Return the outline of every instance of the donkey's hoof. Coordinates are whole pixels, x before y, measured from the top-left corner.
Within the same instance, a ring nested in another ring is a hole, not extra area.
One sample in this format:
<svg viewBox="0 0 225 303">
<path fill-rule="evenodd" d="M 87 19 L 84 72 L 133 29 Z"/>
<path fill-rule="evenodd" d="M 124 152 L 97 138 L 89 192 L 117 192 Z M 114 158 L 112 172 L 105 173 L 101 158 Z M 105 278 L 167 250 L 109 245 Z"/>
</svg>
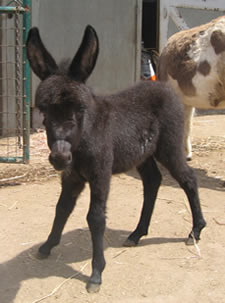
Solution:
<svg viewBox="0 0 225 303">
<path fill-rule="evenodd" d="M 135 241 L 128 238 L 123 244 L 123 246 L 128 247 L 133 247 L 137 246 L 138 242 L 137 244 Z"/>
<path fill-rule="evenodd" d="M 88 293 L 95 293 L 99 292 L 100 288 L 100 284 L 92 283 L 93 282 L 88 282 L 86 288 Z"/>
<path fill-rule="evenodd" d="M 195 241 L 197 242 L 197 240 L 194 240 L 192 236 L 189 236 L 186 241 L 185 244 L 188 246 L 194 245 Z"/>
<path fill-rule="evenodd" d="M 49 254 L 41 253 L 43 252 L 38 251 L 36 255 L 36 258 L 40 260 L 45 259 L 47 259 L 49 256 Z"/>
<path fill-rule="evenodd" d="M 189 246 L 194 245 L 194 241 L 193 238 L 188 238 L 185 243 L 188 247 Z"/>
<path fill-rule="evenodd" d="M 47 259 L 49 255 L 44 254 L 40 252 L 37 252 L 36 257 L 39 261 L 40 260 Z"/>
</svg>

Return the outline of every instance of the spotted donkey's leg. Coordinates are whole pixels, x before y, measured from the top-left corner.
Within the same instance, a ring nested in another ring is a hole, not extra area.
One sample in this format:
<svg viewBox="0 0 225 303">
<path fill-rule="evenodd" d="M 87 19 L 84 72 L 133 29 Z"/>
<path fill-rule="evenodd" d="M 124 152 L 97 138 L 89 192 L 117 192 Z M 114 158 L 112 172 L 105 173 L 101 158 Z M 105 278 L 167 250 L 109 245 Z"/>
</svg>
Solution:
<svg viewBox="0 0 225 303">
<path fill-rule="evenodd" d="M 156 198 L 161 181 L 161 174 L 154 159 L 150 156 L 139 168 L 138 166 L 138 171 L 142 179 L 144 190 L 144 201 L 140 219 L 138 224 L 134 232 L 130 234 L 127 240 L 125 241 L 124 246 L 133 246 L 137 245 L 140 239 L 143 235 L 147 235 L 150 222 L 154 207 Z"/>
<path fill-rule="evenodd" d="M 44 258 L 48 257 L 53 247 L 59 244 L 61 237 L 62 232 L 67 220 L 73 209 L 75 205 L 77 199 L 84 187 L 84 181 L 78 180 L 80 179 L 75 180 L 70 176 L 62 176 L 62 187 L 61 194 L 58 201 L 56 208 L 56 212 L 54 221 L 52 229 L 46 242 L 39 248 L 38 257 L 40 258 Z"/>
<path fill-rule="evenodd" d="M 187 160 L 191 160 L 192 158 L 192 152 L 191 137 L 192 123 L 193 117 L 195 110 L 194 108 L 190 106 L 184 105 L 185 120 L 184 131 L 184 143 L 186 155 Z"/>
</svg>

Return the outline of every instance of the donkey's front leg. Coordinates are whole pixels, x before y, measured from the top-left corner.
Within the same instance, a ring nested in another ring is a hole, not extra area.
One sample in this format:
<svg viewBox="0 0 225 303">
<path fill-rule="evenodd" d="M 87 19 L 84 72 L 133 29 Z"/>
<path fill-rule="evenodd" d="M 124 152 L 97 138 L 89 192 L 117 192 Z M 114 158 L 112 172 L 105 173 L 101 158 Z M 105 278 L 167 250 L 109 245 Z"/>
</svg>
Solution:
<svg viewBox="0 0 225 303">
<path fill-rule="evenodd" d="M 84 182 L 79 180 L 74 180 L 70 177 L 62 177 L 62 190 L 56 208 L 56 212 L 54 221 L 52 229 L 47 240 L 39 249 L 37 257 L 40 258 L 46 258 L 50 255 L 51 249 L 55 246 L 59 244 L 61 237 L 62 232 L 67 220 L 73 209 L 76 201 L 80 193 L 84 187 Z"/>
<path fill-rule="evenodd" d="M 87 284 L 87 292 L 98 292 L 100 288 L 100 285 L 102 282 L 101 276 L 105 266 L 104 249 L 104 234 L 106 222 L 105 214 L 107 195 L 108 197 L 110 177 L 103 178 L 101 177 L 96 179 L 91 183 L 90 181 L 91 195 L 91 201 L 89 211 L 87 217 L 89 227 L 91 234 L 93 248 L 92 265 L 92 273 L 90 278 Z"/>
</svg>

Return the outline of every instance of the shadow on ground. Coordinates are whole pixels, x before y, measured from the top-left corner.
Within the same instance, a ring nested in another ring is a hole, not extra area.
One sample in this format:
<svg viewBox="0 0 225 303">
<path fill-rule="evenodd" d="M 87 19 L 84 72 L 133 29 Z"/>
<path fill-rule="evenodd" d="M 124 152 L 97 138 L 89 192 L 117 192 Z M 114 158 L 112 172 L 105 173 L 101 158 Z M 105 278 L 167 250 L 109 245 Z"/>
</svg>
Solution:
<svg viewBox="0 0 225 303">
<path fill-rule="evenodd" d="M 199 188 L 205 188 L 220 191 L 225 191 L 225 181 L 217 177 L 215 177 L 209 176 L 207 170 L 198 168 L 194 168 L 197 177 L 198 183 Z M 162 183 L 162 184 L 166 186 L 179 187 L 179 184 L 172 178 L 167 170 L 161 166 L 160 165 L 160 170 L 163 178 Z M 140 180 L 140 177 L 138 173 L 135 169 L 133 169 L 127 173 L 128 175 Z"/>
<path fill-rule="evenodd" d="M 64 234 L 60 245 L 53 249 L 52 253 L 48 259 L 43 260 L 39 260 L 35 257 L 38 249 L 41 244 L 40 243 L 24 251 L 10 260 L 1 264 L 0 265 L 0 275 L 1 279 L 0 288 L 0 292 L 1 302 L 7 303 L 13 301 L 18 292 L 23 281 L 34 278 L 43 279 L 52 276 L 56 276 L 66 278 L 74 276 L 74 279 L 80 280 L 86 284 L 88 276 L 76 270 L 69 265 L 87 260 L 91 263 L 92 250 L 89 230 L 86 228 L 84 229 L 78 229 Z M 120 230 L 106 229 L 105 238 L 105 250 L 109 247 L 113 247 L 117 248 L 122 247 L 124 240 L 129 235 L 129 231 Z M 151 245 L 159 245 L 167 243 L 176 243 L 186 241 L 182 238 L 155 238 L 147 239 L 147 238 L 140 241 L 140 246 Z M 13 273 L 13 275 L 9 275 L 8 273 Z"/>
</svg>

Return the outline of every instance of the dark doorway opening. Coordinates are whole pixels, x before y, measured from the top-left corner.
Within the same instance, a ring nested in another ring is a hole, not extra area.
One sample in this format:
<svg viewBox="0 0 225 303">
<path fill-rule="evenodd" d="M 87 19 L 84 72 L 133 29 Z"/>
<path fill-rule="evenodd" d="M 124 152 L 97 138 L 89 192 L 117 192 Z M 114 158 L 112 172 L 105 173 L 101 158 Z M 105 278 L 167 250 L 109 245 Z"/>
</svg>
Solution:
<svg viewBox="0 0 225 303">
<path fill-rule="evenodd" d="M 142 5 L 143 3 L 142 10 L 142 41 L 141 64 L 141 80 L 156 80 L 157 78 L 156 73 L 157 75 L 158 57 L 159 59 L 158 50 L 158 12 L 159 8 L 158 6 L 159 0 L 143 0 Z"/>
<path fill-rule="evenodd" d="M 143 0 L 142 17 L 142 39 L 143 45 L 145 49 L 151 49 L 159 51 L 158 50 L 158 32 L 157 28 L 158 22 L 158 0 Z"/>
</svg>

